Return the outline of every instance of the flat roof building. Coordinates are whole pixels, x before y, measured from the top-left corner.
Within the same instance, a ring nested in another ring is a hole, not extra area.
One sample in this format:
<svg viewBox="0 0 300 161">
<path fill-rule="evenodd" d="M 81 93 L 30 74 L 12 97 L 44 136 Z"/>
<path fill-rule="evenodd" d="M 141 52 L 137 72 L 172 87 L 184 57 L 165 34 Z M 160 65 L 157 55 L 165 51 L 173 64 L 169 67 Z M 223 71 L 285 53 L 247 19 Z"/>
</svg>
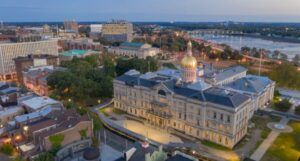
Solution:
<svg viewBox="0 0 300 161">
<path fill-rule="evenodd" d="M 111 22 L 110 22 L 103 24 L 102 29 L 102 35 L 107 41 L 114 42 L 124 42 L 126 41 L 131 42 L 133 38 L 133 24 L 126 21 L 113 21 Z"/>
<path fill-rule="evenodd" d="M 55 39 L 52 39 L 48 40 L 32 42 L 12 43 L 0 43 L 0 80 L 9 80 L 16 79 L 16 67 L 13 59 L 21 56 L 22 57 L 30 55 L 30 54 L 35 55 L 39 55 L 46 54 L 51 55 L 58 56 L 58 49 L 57 40 Z"/>
<path fill-rule="evenodd" d="M 37 111 L 43 108 L 44 107 L 51 105 L 51 106 L 55 105 L 57 106 L 61 106 L 62 108 L 62 106 L 61 102 L 58 101 L 48 97 L 36 97 L 29 99 L 22 102 L 21 103 L 22 107 L 23 106 L 29 111 L 34 112 L 32 111 Z"/>
<path fill-rule="evenodd" d="M 125 42 L 120 45 L 121 46 L 115 47 L 110 47 L 108 48 L 108 52 L 113 54 L 115 55 L 122 56 L 135 57 L 139 58 L 144 59 L 147 57 L 152 57 L 157 55 L 160 51 L 158 48 L 155 48 L 148 44 L 141 43 L 137 43 Z"/>
<path fill-rule="evenodd" d="M 78 23 L 77 22 L 73 20 L 74 21 L 64 21 L 64 28 L 66 32 L 71 32 L 78 33 Z"/>
</svg>

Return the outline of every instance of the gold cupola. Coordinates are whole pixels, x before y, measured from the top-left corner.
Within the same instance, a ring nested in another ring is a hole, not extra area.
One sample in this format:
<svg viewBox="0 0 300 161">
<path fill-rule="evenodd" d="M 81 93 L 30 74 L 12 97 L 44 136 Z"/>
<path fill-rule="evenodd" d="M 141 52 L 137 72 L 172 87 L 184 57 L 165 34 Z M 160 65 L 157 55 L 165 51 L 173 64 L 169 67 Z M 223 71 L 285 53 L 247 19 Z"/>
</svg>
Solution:
<svg viewBox="0 0 300 161">
<path fill-rule="evenodd" d="M 192 56 L 192 44 L 190 40 L 187 45 L 187 53 L 181 61 L 181 77 L 183 81 L 183 82 L 188 83 L 193 83 L 197 81 L 197 62 L 196 58 Z"/>
<path fill-rule="evenodd" d="M 192 44 L 190 40 L 187 45 L 187 53 L 181 61 L 181 63 L 180 63 L 182 68 L 197 68 L 197 62 L 196 58 L 192 56 Z"/>
</svg>

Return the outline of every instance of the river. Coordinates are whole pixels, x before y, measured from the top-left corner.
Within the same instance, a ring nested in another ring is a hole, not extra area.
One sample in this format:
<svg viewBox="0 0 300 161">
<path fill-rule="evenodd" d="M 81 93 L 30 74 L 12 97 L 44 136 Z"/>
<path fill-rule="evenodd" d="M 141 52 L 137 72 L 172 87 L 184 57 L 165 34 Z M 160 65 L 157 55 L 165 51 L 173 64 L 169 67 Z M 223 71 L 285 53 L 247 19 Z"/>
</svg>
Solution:
<svg viewBox="0 0 300 161">
<path fill-rule="evenodd" d="M 300 43 L 279 42 L 277 41 L 268 40 L 260 38 L 249 37 L 245 36 L 237 36 L 223 35 L 205 34 L 199 35 L 192 35 L 193 38 L 198 38 L 206 40 L 212 42 L 222 44 L 226 44 L 232 47 L 232 48 L 240 50 L 242 46 L 247 46 L 252 48 L 255 47 L 259 49 L 262 48 L 273 52 L 273 51 L 277 50 L 288 55 L 289 59 L 293 58 L 296 54 L 300 54 Z"/>
</svg>

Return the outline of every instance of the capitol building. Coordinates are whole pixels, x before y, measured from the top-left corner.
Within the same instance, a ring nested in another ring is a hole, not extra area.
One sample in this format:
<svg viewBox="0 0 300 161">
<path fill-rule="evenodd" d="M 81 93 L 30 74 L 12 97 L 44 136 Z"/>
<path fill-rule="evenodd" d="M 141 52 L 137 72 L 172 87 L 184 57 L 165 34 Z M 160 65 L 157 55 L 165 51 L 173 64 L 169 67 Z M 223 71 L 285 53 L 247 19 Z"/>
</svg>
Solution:
<svg viewBox="0 0 300 161">
<path fill-rule="evenodd" d="M 177 132 L 192 137 L 213 142 L 227 147 L 232 148 L 246 135 L 249 121 L 252 117 L 254 112 L 258 109 L 264 108 L 273 97 L 275 83 L 266 77 L 251 75 L 247 75 L 247 69 L 241 66 L 236 66 L 221 70 L 216 70 L 210 65 L 202 63 L 199 65 L 192 53 L 192 45 L 189 41 L 188 49 L 186 54 L 180 63 L 180 70 L 166 69 L 162 69 L 154 72 L 150 72 L 143 74 L 135 70 L 131 70 L 123 75 L 118 77 L 113 81 L 114 91 L 114 107 L 143 120 L 147 123 L 160 128 L 165 129 L 171 132 Z"/>
</svg>

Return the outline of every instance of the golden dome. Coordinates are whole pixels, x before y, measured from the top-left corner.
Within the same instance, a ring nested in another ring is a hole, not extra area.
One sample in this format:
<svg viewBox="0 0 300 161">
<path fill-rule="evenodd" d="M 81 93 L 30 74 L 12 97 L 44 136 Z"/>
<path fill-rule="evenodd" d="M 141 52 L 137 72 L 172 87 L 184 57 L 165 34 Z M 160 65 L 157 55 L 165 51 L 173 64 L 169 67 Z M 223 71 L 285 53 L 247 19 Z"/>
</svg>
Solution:
<svg viewBox="0 0 300 161">
<path fill-rule="evenodd" d="M 192 44 L 190 40 L 187 45 L 187 53 L 181 61 L 181 67 L 186 68 L 197 68 L 197 62 L 196 58 L 192 56 Z"/>
<path fill-rule="evenodd" d="M 181 61 L 181 67 L 188 68 L 197 68 L 197 62 L 196 58 L 192 57 L 194 56 L 186 55 Z"/>
</svg>

